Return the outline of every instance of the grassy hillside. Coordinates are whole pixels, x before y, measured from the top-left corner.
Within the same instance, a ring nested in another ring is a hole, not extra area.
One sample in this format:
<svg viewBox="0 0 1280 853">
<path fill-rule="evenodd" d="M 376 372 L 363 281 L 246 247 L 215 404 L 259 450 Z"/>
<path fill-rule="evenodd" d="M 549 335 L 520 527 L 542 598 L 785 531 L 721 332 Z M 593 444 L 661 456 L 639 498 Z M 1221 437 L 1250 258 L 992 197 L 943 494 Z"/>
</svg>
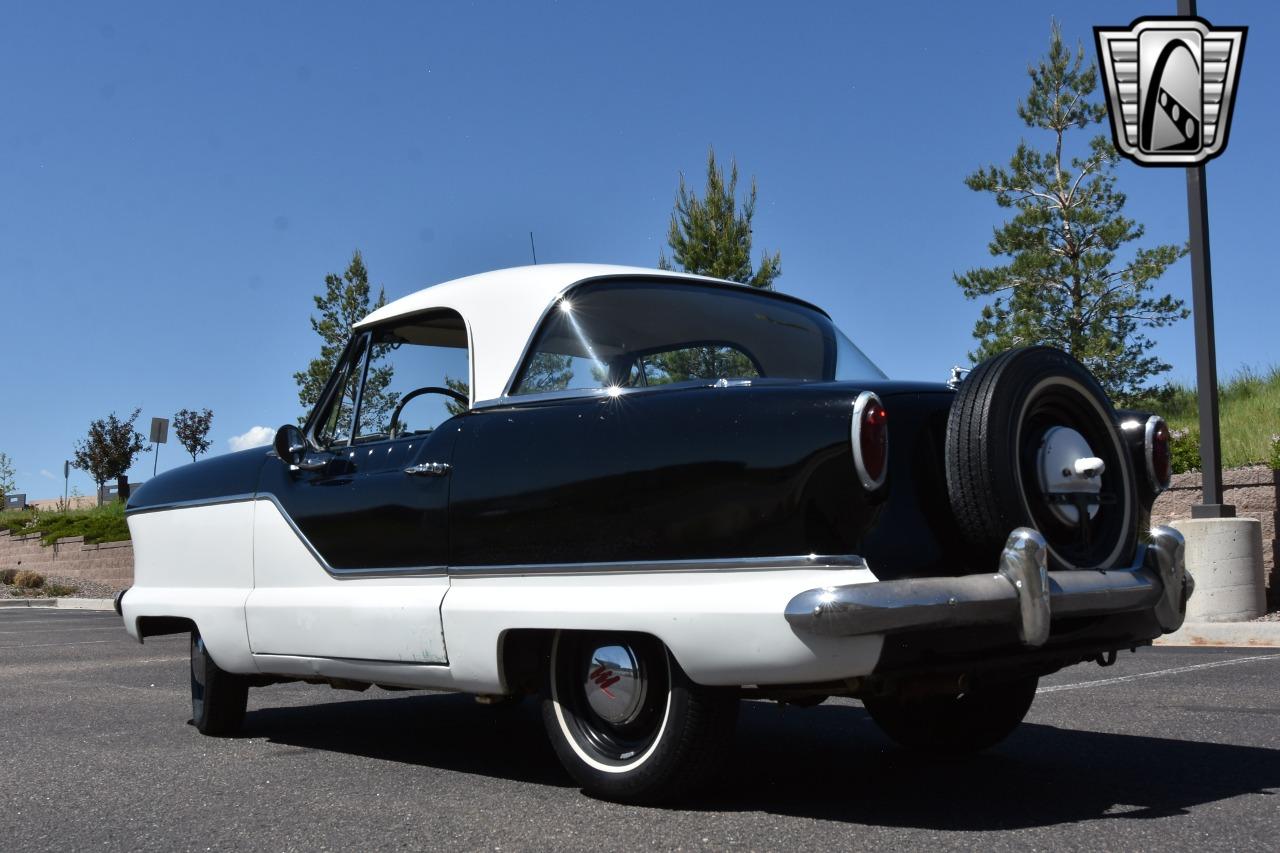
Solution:
<svg viewBox="0 0 1280 853">
<path fill-rule="evenodd" d="M 62 512 L 52 511 L 0 511 L 0 530 L 8 529 L 14 536 L 39 532 L 45 544 L 52 544 L 57 538 L 84 535 L 86 544 L 130 539 L 124 511 L 126 505 L 121 501 L 113 501 L 99 507 Z"/>
<path fill-rule="evenodd" d="M 1280 434 L 1280 367 L 1273 367 L 1264 372 L 1244 369 L 1219 385 L 1222 454 L 1224 467 L 1236 467 L 1252 464 L 1272 464 L 1272 436 Z M 1188 386 L 1169 385 L 1141 402 L 1141 406 L 1162 414 L 1175 432 L 1195 433 L 1199 430 L 1196 390 Z"/>
</svg>

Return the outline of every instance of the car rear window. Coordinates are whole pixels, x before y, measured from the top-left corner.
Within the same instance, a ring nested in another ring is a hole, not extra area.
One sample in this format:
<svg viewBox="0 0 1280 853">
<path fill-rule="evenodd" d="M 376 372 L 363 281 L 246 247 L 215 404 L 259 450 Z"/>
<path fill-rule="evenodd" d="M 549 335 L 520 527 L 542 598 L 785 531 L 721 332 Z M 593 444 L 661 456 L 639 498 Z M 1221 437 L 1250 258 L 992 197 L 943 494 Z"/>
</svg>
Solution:
<svg viewBox="0 0 1280 853">
<path fill-rule="evenodd" d="M 853 347 L 863 364 L 852 364 L 848 343 L 823 313 L 804 305 L 742 288 L 662 280 L 609 279 L 576 287 L 546 315 L 511 392 L 517 395 L 562 391 L 625 388 L 763 378 L 828 380 L 861 370 L 866 377 L 883 375 Z"/>
</svg>

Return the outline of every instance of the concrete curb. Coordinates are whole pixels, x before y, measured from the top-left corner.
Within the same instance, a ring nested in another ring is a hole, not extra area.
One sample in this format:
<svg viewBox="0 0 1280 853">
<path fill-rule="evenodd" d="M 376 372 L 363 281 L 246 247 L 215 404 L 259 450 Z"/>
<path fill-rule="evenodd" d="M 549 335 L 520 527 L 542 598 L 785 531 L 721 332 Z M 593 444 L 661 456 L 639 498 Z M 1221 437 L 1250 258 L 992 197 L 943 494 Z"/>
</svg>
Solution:
<svg viewBox="0 0 1280 853">
<path fill-rule="evenodd" d="M 1178 631 L 1155 640 L 1153 644 L 1161 646 L 1211 646 L 1280 648 L 1280 622 L 1188 622 Z"/>
<path fill-rule="evenodd" d="M 109 611 L 114 612 L 114 603 L 112 598 L 58 598 L 56 607 L 63 609 L 101 611 Z"/>
<path fill-rule="evenodd" d="M 32 598 L 30 599 L 0 599 L 0 608 L 25 607 L 72 609 L 73 610 L 104 611 L 114 612 L 113 599 L 67 598 Z"/>
</svg>

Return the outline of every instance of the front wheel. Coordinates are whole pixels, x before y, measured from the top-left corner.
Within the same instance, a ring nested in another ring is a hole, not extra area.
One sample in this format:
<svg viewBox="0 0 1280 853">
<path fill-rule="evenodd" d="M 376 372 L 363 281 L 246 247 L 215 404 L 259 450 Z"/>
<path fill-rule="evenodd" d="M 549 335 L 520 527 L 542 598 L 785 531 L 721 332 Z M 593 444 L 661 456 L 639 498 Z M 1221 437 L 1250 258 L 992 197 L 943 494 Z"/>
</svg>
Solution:
<svg viewBox="0 0 1280 853">
<path fill-rule="evenodd" d="M 885 734 L 901 745 L 915 750 L 948 754 L 966 754 L 986 749 L 1004 740 L 1022 721 L 1033 702 L 1038 684 L 1037 675 L 991 685 L 983 685 L 960 694 L 909 698 L 894 696 L 864 698 L 863 703 L 869 714 Z"/>
<path fill-rule="evenodd" d="M 192 630 L 190 639 L 192 716 L 192 722 L 201 734 L 217 736 L 232 735 L 240 729 L 247 706 L 248 681 L 244 677 L 227 672 L 218 667 L 209 654 L 202 638 L 197 630 Z"/>
<path fill-rule="evenodd" d="M 691 682 L 661 642 L 647 635 L 610 633 L 559 632 L 552 643 L 547 696 L 543 703 L 543 717 L 552 745 L 565 768 L 586 793 L 610 800 L 635 803 L 669 800 L 711 779 L 732 742 L 738 707 L 736 690 L 704 687 Z"/>
</svg>

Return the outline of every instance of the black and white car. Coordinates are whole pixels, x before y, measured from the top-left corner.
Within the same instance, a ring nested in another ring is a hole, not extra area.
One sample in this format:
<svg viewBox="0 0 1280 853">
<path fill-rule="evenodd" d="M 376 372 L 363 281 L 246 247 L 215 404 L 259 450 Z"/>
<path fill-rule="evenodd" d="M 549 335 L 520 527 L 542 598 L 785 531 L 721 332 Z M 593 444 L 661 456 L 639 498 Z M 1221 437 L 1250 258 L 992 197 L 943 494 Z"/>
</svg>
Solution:
<svg viewBox="0 0 1280 853">
<path fill-rule="evenodd" d="M 617 800 L 650 801 L 676 795 L 706 778 L 728 747 L 741 697 L 815 704 L 828 696 L 857 696 L 889 736 L 910 747 L 956 752 L 990 747 L 1020 724 L 1042 676 L 1078 662 L 1101 662 L 1179 627 L 1192 586 L 1177 531 L 1148 527 L 1151 503 L 1170 478 L 1169 431 L 1158 416 L 1115 410 L 1088 371 L 1068 355 L 1049 348 L 1013 349 L 980 365 L 960 383 L 891 382 L 813 305 L 787 295 L 671 272 L 605 266 L 545 265 L 482 274 L 430 287 L 380 308 L 357 325 L 315 410 L 302 427 L 282 426 L 273 445 L 202 461 L 155 477 L 129 499 L 128 516 L 136 554 L 135 584 L 116 602 L 132 637 L 190 632 L 193 722 L 205 734 L 231 734 L 243 723 L 248 688 L 289 680 L 465 691 L 491 700 L 537 694 L 556 753 L 585 791 Z"/>
</svg>

